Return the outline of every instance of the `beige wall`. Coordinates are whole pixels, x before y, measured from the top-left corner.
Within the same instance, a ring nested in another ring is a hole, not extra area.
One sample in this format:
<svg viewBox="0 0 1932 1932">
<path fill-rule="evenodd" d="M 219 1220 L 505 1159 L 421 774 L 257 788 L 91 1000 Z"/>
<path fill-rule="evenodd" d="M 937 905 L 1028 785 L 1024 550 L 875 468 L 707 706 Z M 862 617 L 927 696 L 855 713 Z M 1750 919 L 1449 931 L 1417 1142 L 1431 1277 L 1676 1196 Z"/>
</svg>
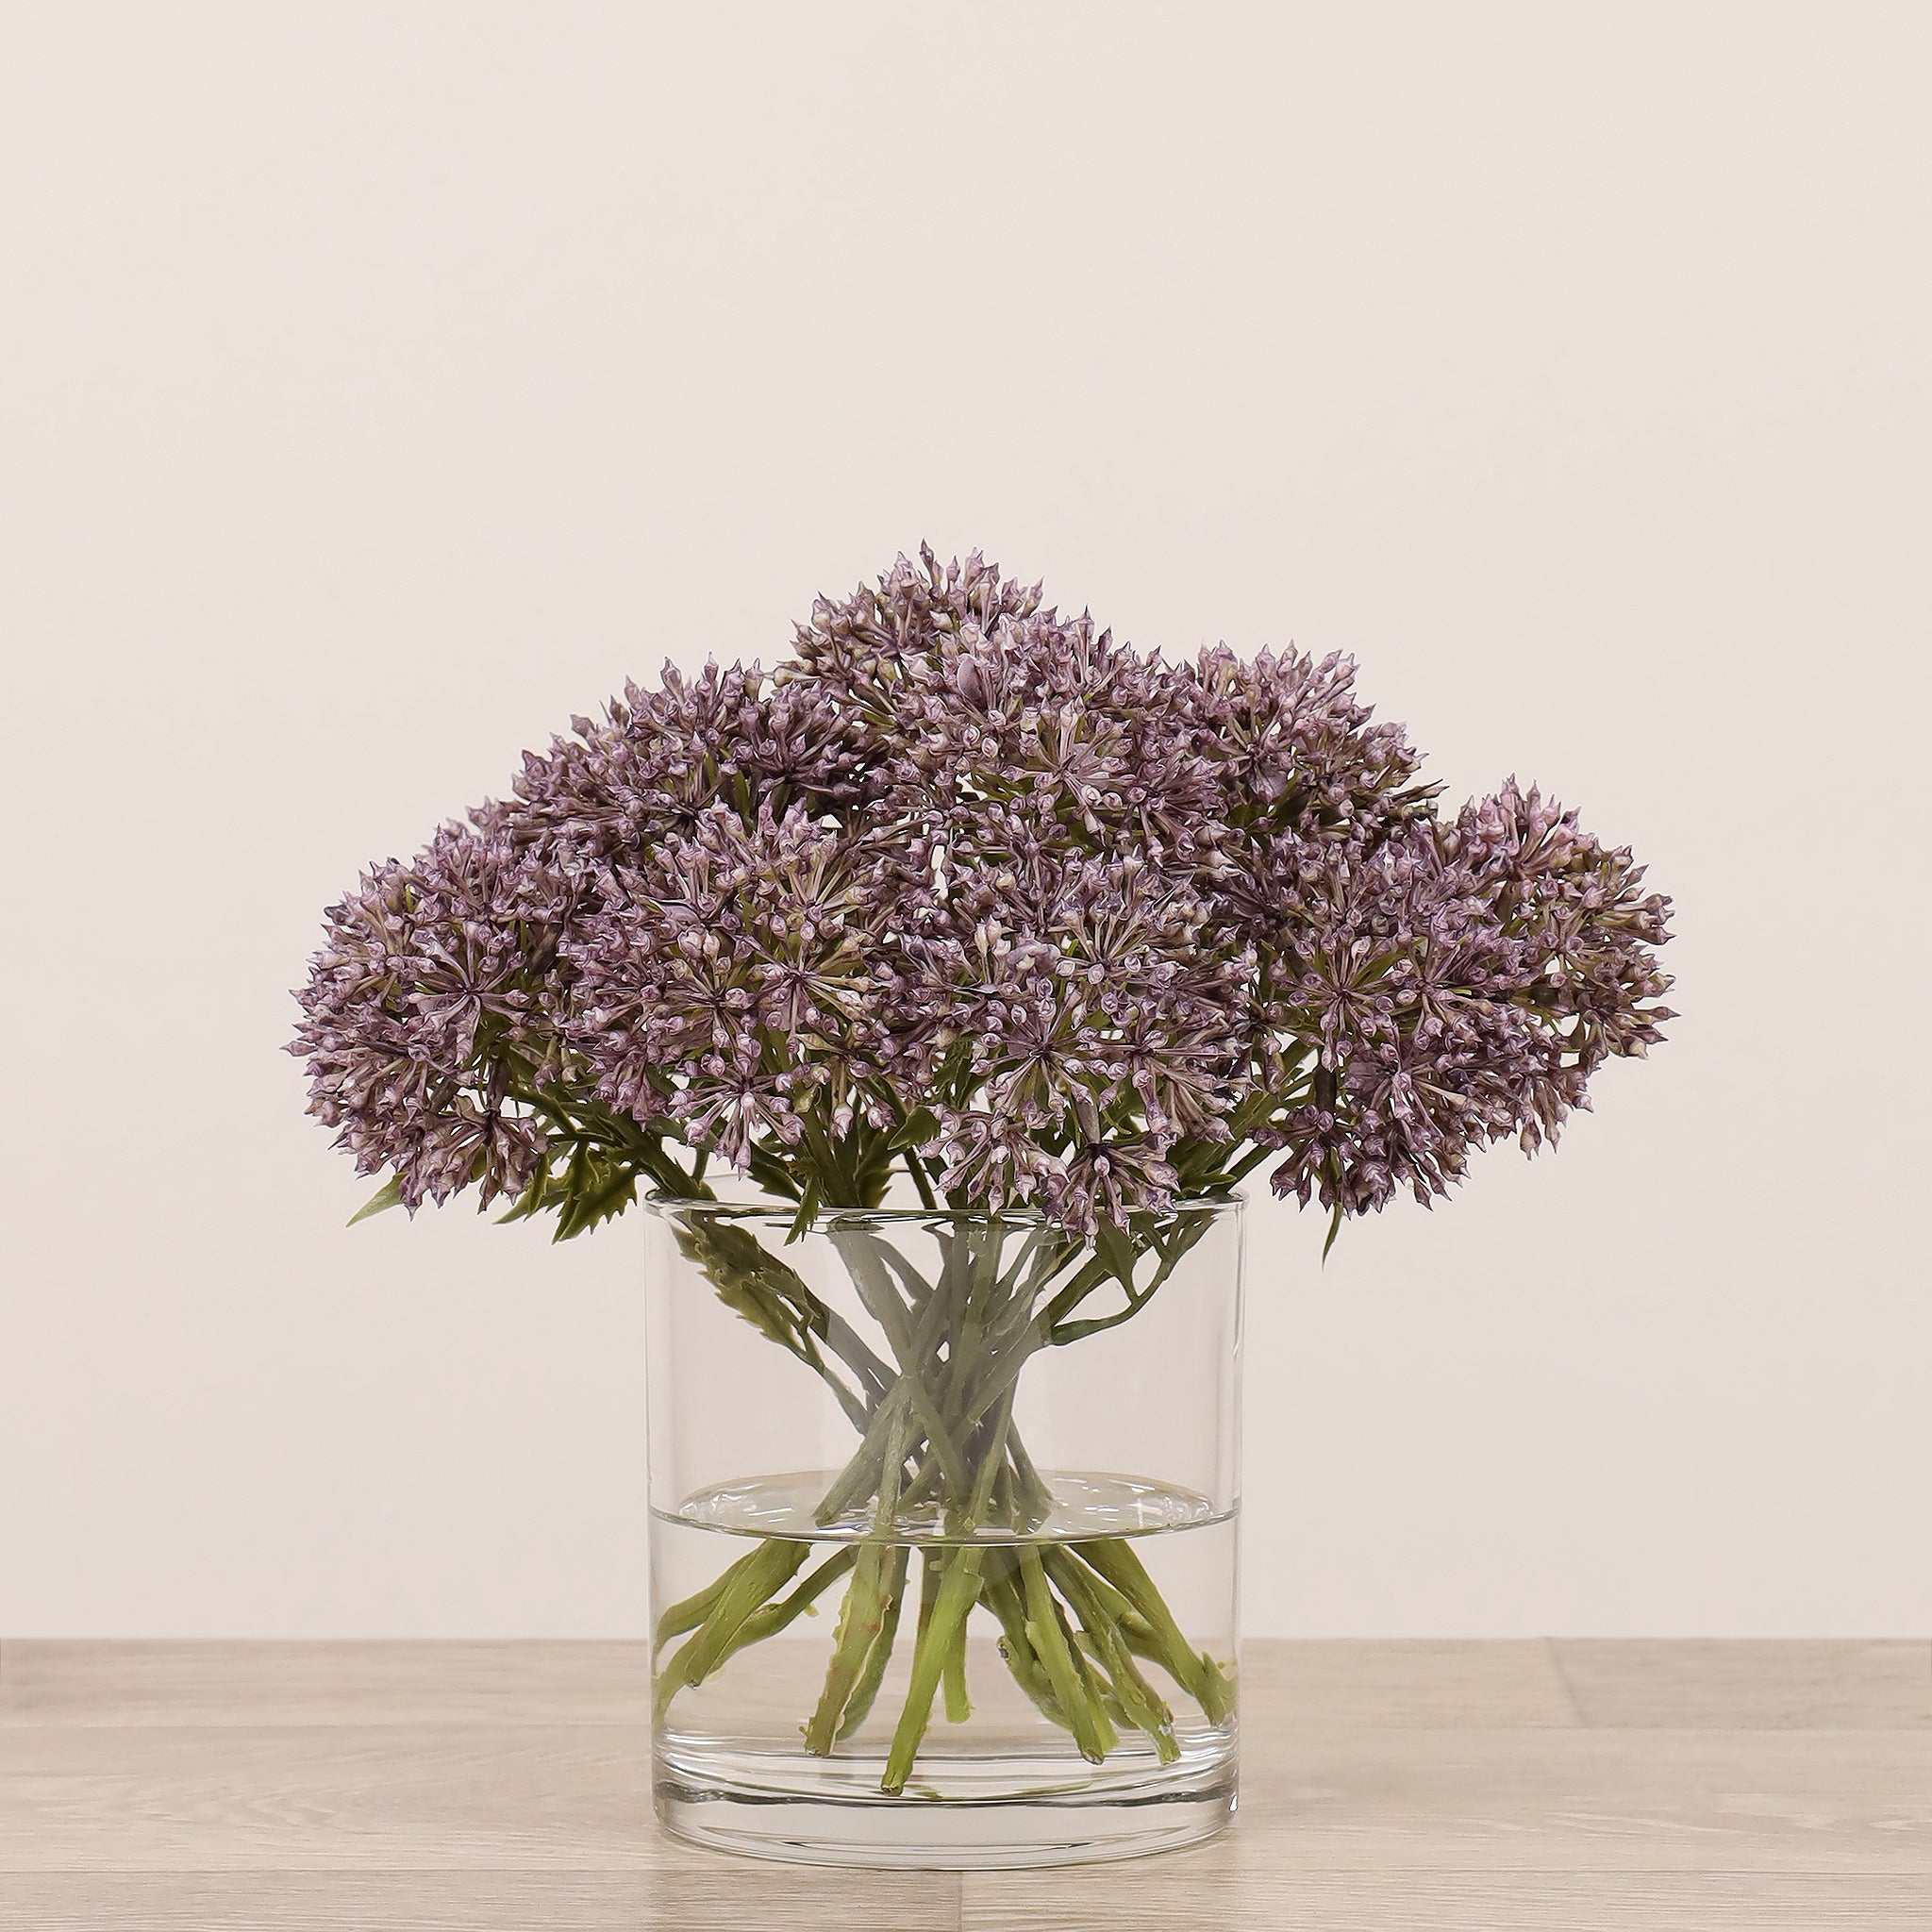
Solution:
<svg viewBox="0 0 1932 1932">
<path fill-rule="evenodd" d="M 1534 775 L 1641 852 L 1679 904 L 1680 1023 L 1649 1066 L 1614 1067 L 1554 1158 L 1491 1154 L 1457 1201 L 1352 1230 L 1324 1274 L 1313 1220 L 1256 1216 L 1248 1480 L 1250 1626 L 1262 1633 L 1924 1633 L 1932 1622 L 1932 1295 L 1926 1288 L 1926 654 L 1932 616 L 1932 10 L 1920 6 L 772 8 L 25 6 L 0 14 L 0 597 L 8 752 L 0 1191 L 0 1629 L 11 1634 L 612 1633 L 641 1621 L 639 1237 L 626 1225 L 563 1251 L 457 1212 L 342 1228 L 363 1190 L 302 1113 L 300 1071 L 277 1051 L 321 908 L 369 858 L 411 849 L 438 817 L 505 783 L 517 750 L 661 658 L 778 652 L 816 589 L 842 591 L 920 540 L 987 551 L 1145 643 L 1344 648 L 1457 791 Z"/>
</svg>

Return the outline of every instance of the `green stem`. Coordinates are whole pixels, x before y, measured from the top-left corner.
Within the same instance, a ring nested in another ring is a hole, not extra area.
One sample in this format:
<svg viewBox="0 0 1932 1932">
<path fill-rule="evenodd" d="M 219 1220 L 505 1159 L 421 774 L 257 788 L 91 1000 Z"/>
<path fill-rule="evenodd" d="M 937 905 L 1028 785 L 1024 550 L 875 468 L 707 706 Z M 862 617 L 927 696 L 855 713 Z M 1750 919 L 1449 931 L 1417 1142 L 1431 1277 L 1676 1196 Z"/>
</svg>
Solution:
<svg viewBox="0 0 1932 1932">
<path fill-rule="evenodd" d="M 1111 1679 L 1112 1690 L 1124 1718 L 1153 1739 L 1160 1763 L 1171 1763 L 1181 1755 L 1173 1728 L 1173 1712 L 1140 1673 L 1108 1597 L 1124 1602 L 1096 1574 L 1068 1558 L 1064 1551 L 1048 1547 L 1042 1558 L 1047 1574 L 1075 1612 L 1100 1663 Z"/>
<path fill-rule="evenodd" d="M 934 1694 L 954 1647 L 963 1645 L 965 1625 L 979 1593 L 983 1547 L 968 1542 L 947 1559 L 929 1620 L 924 1618 L 915 1649 L 911 1679 L 880 1786 L 889 1795 L 902 1791 L 928 1722 Z M 1004 1460 L 1010 1403 L 1002 1407 L 971 1496 L 962 1512 L 948 1517 L 948 1535 L 970 1539 L 983 1521 L 996 1477 Z"/>
<path fill-rule="evenodd" d="M 1049 1591 L 1045 1570 L 1038 1549 L 1030 1544 L 1021 1550 L 1019 1559 L 1024 1595 L 1027 1636 L 1051 1683 L 1057 1701 L 1067 1713 L 1079 1753 L 1090 1762 L 1098 1763 L 1119 1740 L 1093 1694 L 1091 1684 L 1070 1644 L 1058 1608 Z"/>
<path fill-rule="evenodd" d="M 888 1587 L 891 1578 L 891 1548 L 873 1541 L 862 1546 L 853 1565 L 852 1579 L 843 1601 L 833 1650 L 818 1706 L 803 1729 L 807 1750 L 818 1756 L 829 1756 L 845 1722 L 850 1704 L 866 1674 L 871 1656 L 883 1636 L 889 1647 L 888 1606 L 896 1603 L 897 1591 Z"/>
<path fill-rule="evenodd" d="M 705 1622 L 721 1595 L 733 1580 L 756 1560 L 759 1551 L 756 1547 L 731 1565 L 702 1591 L 670 1607 L 661 1613 L 655 1628 L 653 1641 L 654 1654 L 674 1637 L 697 1627 Z"/>
<path fill-rule="evenodd" d="M 848 1701 L 836 1737 L 841 1741 L 857 1732 L 872 1709 L 888 1665 L 901 1616 L 910 1551 L 905 1544 L 891 1545 L 886 1564 L 884 1612 L 876 1638 L 867 1657 L 864 1669 Z"/>
<path fill-rule="evenodd" d="M 930 1295 L 905 1347 L 902 1371 L 873 1414 L 858 1450 L 817 1507 L 816 1519 L 821 1525 L 829 1525 L 856 1503 L 875 1492 L 883 1496 L 889 1475 L 896 1500 L 900 1470 L 914 1445 L 908 1425 L 908 1410 L 929 1397 L 924 1384 L 930 1359 L 941 1341 L 946 1307 L 944 1297 L 937 1291 Z M 882 1533 L 891 1525 L 890 1514 L 878 1524 Z M 876 1453 L 880 1443 L 888 1450 L 882 1460 Z"/>
<path fill-rule="evenodd" d="M 915 1647 L 911 1680 L 891 1745 L 880 1790 L 894 1795 L 903 1790 L 928 1723 L 932 1703 L 947 1657 L 954 1645 L 963 1641 L 964 1626 L 978 1594 L 982 1548 L 972 1546 L 959 1549 L 946 1565 L 930 1618 Z"/>
<path fill-rule="evenodd" d="M 750 1560 L 737 1567 L 702 1624 L 659 1674 L 654 1698 L 654 1720 L 659 1722 L 679 1689 L 700 1685 L 724 1659 L 744 1622 L 799 1570 L 809 1551 L 808 1543 L 774 1539 L 760 1542 Z"/>
<path fill-rule="evenodd" d="M 983 1599 L 1002 1625 L 1001 1652 L 1015 1681 L 1049 1720 L 1062 1728 L 1071 1729 L 1071 1722 L 1058 1701 L 1026 1628 L 1026 1613 L 1023 1591 L 1018 1579 L 1018 1559 L 1011 1552 L 1000 1550 L 989 1552 L 984 1567 Z"/>
<path fill-rule="evenodd" d="M 782 1601 L 769 1602 L 745 1620 L 724 1652 L 725 1658 L 750 1644 L 774 1636 L 812 1607 L 827 1586 L 854 1566 L 857 1551 L 849 1544 L 820 1564 Z"/>
<path fill-rule="evenodd" d="M 1080 1558 L 1111 1583 L 1130 1602 L 1151 1636 L 1152 1660 L 1158 1661 L 1194 1698 L 1211 1723 L 1221 1724 L 1234 1708 L 1234 1688 L 1219 1665 L 1208 1655 L 1191 1650 L 1136 1553 L 1125 1540 L 1115 1539 L 1083 1542 L 1076 1547 Z"/>
<path fill-rule="evenodd" d="M 962 1623 L 956 1640 L 943 1659 L 941 1683 L 943 1703 L 948 1723 L 962 1724 L 969 1720 L 972 1713 L 966 1673 L 966 1624 Z"/>
</svg>

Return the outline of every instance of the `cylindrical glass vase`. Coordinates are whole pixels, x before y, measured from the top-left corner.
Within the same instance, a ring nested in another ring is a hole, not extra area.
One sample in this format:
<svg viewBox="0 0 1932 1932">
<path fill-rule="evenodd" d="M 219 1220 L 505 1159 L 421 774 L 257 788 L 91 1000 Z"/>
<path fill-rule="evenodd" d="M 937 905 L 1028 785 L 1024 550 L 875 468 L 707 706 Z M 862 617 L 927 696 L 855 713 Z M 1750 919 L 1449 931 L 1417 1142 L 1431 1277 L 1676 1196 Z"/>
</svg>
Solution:
<svg viewBox="0 0 1932 1932">
<path fill-rule="evenodd" d="M 918 1208 L 823 1211 L 802 1228 L 787 1208 L 658 1199 L 648 1209 L 650 1505 L 657 1811 L 669 1830 L 718 1847 L 819 1864 L 985 1868 L 1117 1857 L 1193 1842 L 1222 1827 L 1236 1802 L 1241 1208 L 1238 1198 L 1187 1203 L 1085 1241 L 1025 1211 L 992 1215 Z"/>
</svg>

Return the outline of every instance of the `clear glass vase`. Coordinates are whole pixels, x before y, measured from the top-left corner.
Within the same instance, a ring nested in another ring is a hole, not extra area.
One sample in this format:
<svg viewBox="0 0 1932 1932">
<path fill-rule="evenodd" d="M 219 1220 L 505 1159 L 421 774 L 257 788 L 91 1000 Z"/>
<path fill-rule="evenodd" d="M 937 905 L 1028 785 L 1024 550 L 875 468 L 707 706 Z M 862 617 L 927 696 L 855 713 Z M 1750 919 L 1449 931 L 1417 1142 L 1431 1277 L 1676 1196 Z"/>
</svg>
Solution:
<svg viewBox="0 0 1932 1932">
<path fill-rule="evenodd" d="M 656 1199 L 648 1206 L 649 1405 L 656 1806 L 668 1829 L 708 1844 L 782 1859 L 878 1866 L 1005 1867 L 1123 1857 L 1196 1841 L 1224 1825 L 1235 1806 L 1241 1209 L 1236 1198 L 1187 1204 L 1083 1242 L 1027 1212 L 991 1215 L 913 1208 L 824 1211 L 801 1234 L 783 1207 Z"/>
</svg>

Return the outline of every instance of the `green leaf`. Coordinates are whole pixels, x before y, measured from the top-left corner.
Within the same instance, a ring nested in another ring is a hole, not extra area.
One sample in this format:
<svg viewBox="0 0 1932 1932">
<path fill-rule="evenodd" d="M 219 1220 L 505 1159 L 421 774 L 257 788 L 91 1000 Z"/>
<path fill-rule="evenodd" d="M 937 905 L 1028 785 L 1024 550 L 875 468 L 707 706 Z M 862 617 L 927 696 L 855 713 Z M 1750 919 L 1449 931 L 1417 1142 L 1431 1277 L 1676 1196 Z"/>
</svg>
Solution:
<svg viewBox="0 0 1932 1932">
<path fill-rule="evenodd" d="M 908 1116 L 888 1141 L 890 1150 L 914 1149 L 933 1140 L 939 1131 L 938 1119 L 929 1108 L 921 1108 Z"/>
<path fill-rule="evenodd" d="M 575 1232 L 574 1224 L 583 1198 L 593 1184 L 589 1142 L 578 1141 L 562 1174 L 555 1180 L 556 1198 L 558 1204 L 558 1224 L 552 1240 L 562 1241 Z"/>
<path fill-rule="evenodd" d="M 1328 1230 L 1322 1250 L 1322 1258 L 1324 1263 L 1338 1237 L 1344 1218 L 1341 1201 L 1338 1198 L 1332 1209 Z"/>
<path fill-rule="evenodd" d="M 402 1204 L 401 1185 L 398 1177 L 393 1175 L 351 1217 L 346 1225 L 351 1226 Z"/>
<path fill-rule="evenodd" d="M 1139 1301 L 1135 1281 L 1135 1270 L 1141 1254 L 1124 1232 L 1104 1218 L 1095 1232 L 1094 1250 L 1108 1271 L 1122 1286 L 1130 1301 Z"/>
<path fill-rule="evenodd" d="M 623 1212 L 635 1199 L 636 1174 L 630 1167 L 605 1158 L 591 1158 L 579 1170 L 574 1161 L 569 1191 L 554 1240 L 559 1241 L 575 1237 Z"/>
<path fill-rule="evenodd" d="M 528 1187 L 509 1209 L 496 1218 L 496 1224 L 505 1224 L 526 1219 L 540 1211 L 547 1203 L 550 1178 L 547 1160 L 540 1165 Z"/>
<path fill-rule="evenodd" d="M 799 1200 L 797 1210 L 786 1239 L 788 1245 L 802 1240 L 813 1225 L 820 1207 L 820 1190 L 817 1176 L 808 1177 Z"/>
</svg>

